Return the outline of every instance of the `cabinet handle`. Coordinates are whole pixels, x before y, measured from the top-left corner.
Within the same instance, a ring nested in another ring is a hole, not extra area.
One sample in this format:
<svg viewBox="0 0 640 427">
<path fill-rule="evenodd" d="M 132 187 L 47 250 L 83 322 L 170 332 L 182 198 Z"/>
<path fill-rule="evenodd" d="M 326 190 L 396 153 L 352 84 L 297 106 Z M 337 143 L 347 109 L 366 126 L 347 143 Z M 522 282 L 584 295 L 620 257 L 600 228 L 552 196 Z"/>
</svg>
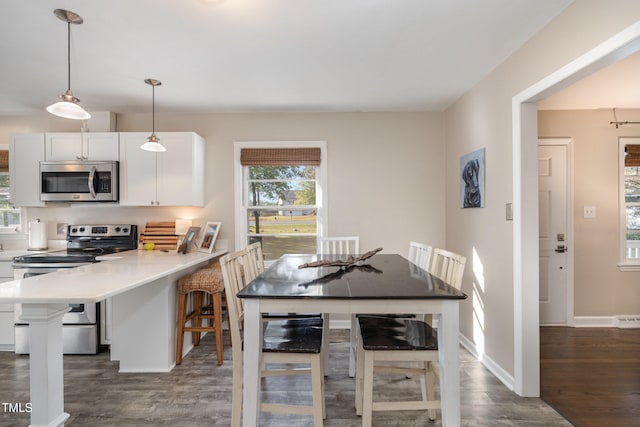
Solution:
<svg viewBox="0 0 640 427">
<path fill-rule="evenodd" d="M 77 161 L 78 160 L 82 160 L 84 158 L 81 156 L 76 156 Z"/>
<path fill-rule="evenodd" d="M 154 201 L 151 201 L 150 204 L 153 205 L 154 205 Z"/>
</svg>

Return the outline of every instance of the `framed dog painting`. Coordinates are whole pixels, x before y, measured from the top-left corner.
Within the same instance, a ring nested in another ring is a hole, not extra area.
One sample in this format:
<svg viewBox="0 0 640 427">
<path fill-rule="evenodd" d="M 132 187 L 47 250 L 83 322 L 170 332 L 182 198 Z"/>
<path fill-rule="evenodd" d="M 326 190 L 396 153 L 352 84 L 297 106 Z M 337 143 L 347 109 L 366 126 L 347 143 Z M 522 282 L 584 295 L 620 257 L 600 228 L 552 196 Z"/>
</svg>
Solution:
<svg viewBox="0 0 640 427">
<path fill-rule="evenodd" d="M 465 155 L 460 158 L 460 208 L 466 208 L 485 207 L 485 147 Z"/>
</svg>

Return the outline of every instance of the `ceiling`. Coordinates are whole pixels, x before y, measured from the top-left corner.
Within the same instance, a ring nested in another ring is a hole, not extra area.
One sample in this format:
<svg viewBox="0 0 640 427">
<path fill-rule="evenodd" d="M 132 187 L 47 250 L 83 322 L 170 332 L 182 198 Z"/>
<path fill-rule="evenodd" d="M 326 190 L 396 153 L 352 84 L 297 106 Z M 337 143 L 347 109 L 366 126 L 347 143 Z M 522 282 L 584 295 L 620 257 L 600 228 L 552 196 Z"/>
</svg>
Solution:
<svg viewBox="0 0 640 427">
<path fill-rule="evenodd" d="M 146 77 L 163 81 L 155 91 L 156 111 L 194 112 L 335 111 L 442 111 L 476 84 L 573 1 L 569 0 L 164 0 L 9 0 L 2 2 L 5 20 L 0 28 L 0 51 L 2 55 L 0 115 L 24 115 L 40 113 L 67 89 L 67 25 L 54 16 L 53 8 L 69 9 L 83 17 L 83 25 L 71 25 L 71 89 L 87 110 L 133 113 L 150 111 L 152 88 L 143 82 Z"/>
</svg>

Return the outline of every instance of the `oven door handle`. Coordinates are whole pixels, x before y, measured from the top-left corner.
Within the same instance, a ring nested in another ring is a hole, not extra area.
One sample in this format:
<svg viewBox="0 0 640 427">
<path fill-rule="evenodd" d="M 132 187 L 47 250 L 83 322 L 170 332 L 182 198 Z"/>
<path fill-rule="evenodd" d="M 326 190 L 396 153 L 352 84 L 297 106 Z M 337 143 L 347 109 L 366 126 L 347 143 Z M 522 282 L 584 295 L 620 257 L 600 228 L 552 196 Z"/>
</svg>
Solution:
<svg viewBox="0 0 640 427">
<path fill-rule="evenodd" d="M 96 167 L 92 165 L 88 178 L 88 186 L 91 194 L 94 199 L 96 198 L 96 192 L 93 183 L 95 175 L 97 171 Z"/>
</svg>

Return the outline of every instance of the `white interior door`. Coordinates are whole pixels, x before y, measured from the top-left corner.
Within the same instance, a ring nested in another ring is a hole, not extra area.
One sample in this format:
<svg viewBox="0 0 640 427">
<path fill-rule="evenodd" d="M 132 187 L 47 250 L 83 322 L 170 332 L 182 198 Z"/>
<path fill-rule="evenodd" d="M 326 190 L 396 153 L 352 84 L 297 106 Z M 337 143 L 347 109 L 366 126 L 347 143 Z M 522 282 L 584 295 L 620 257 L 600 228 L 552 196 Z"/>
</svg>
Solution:
<svg viewBox="0 0 640 427">
<path fill-rule="evenodd" d="M 556 145 L 548 141 L 541 140 L 538 147 L 539 203 L 539 274 L 540 280 L 539 295 L 540 324 L 567 324 L 569 277 L 568 248 L 569 236 L 568 220 L 569 206 L 569 148 L 568 143 Z"/>
</svg>

